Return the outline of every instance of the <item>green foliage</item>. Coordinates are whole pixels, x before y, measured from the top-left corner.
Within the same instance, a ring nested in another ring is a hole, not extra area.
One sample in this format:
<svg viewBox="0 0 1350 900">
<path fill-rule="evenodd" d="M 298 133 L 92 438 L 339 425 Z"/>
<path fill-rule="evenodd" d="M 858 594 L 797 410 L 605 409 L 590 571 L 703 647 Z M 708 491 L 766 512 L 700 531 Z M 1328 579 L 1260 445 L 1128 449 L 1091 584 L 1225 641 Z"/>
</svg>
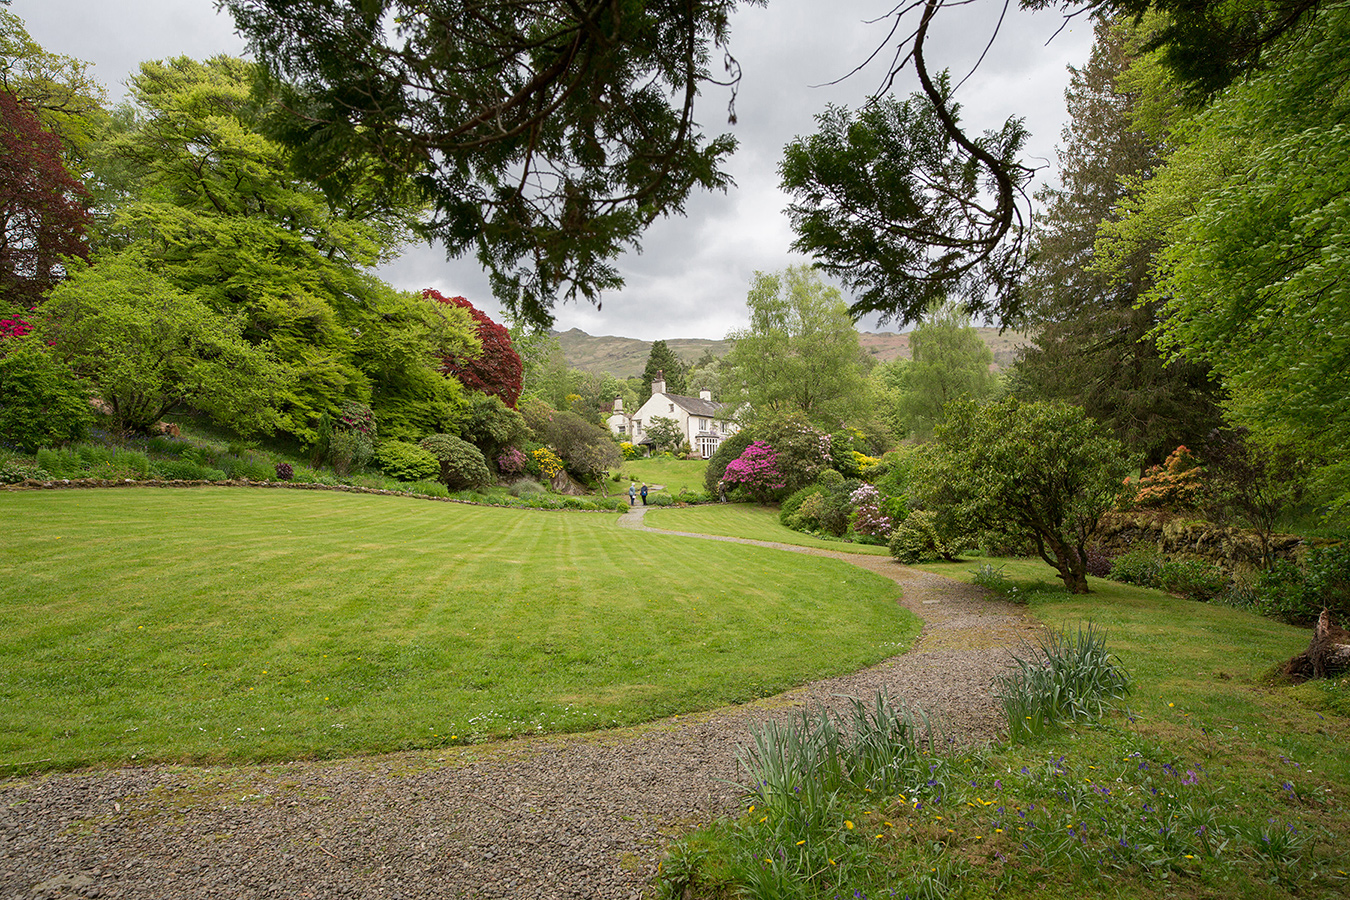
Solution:
<svg viewBox="0 0 1350 900">
<path fill-rule="evenodd" d="M 949 521 L 932 510 L 918 509 L 912 511 L 901 521 L 895 525 L 887 544 L 891 556 L 901 563 L 909 564 L 938 559 L 955 560 L 965 547 L 964 536 L 953 531 L 949 526 Z"/>
<path fill-rule="evenodd" d="M 649 491 L 646 501 L 647 505 L 658 506 L 670 506 L 675 504 L 676 498 L 670 493 L 666 491 Z"/>
<path fill-rule="evenodd" d="M 1222 568 L 1210 561 L 1189 557 L 1171 557 L 1151 547 L 1135 547 L 1112 561 L 1108 577 L 1115 581 L 1155 588 L 1193 600 L 1206 601 L 1222 598 L 1231 588 L 1231 578 Z"/>
<path fill-rule="evenodd" d="M 16 484 L 26 480 L 45 481 L 52 479 L 52 474 L 35 462 L 19 459 L 9 459 L 0 464 L 0 483 L 7 484 Z"/>
<path fill-rule="evenodd" d="M 413 482 L 433 478 L 440 473 L 440 463 L 436 455 L 416 444 L 403 441 L 387 441 L 379 445 L 375 455 L 375 460 L 382 472 L 400 481 Z"/>
<path fill-rule="evenodd" d="M 1071 593 L 1087 593 L 1086 570 L 1087 545 L 1099 526 L 1102 514 L 1115 504 L 1121 492 L 1123 477 L 1135 467 L 1118 442 L 1076 407 L 1044 403 L 1025 403 L 1012 397 L 981 408 L 967 401 L 950 405 L 946 423 L 940 427 L 923 489 L 924 507 L 955 516 L 972 533 L 984 528 L 1017 530 L 1031 535 L 1040 556 L 1056 568 Z"/>
<path fill-rule="evenodd" d="M 59 449 L 45 448 L 38 450 L 35 458 L 38 466 L 59 478 L 143 479 L 150 473 L 151 463 L 145 454 L 119 447 L 82 443 Z"/>
<path fill-rule="evenodd" d="M 953 400 L 966 399 L 981 403 L 993 396 L 998 388 L 997 380 L 990 370 L 993 360 L 992 352 L 971 327 L 969 317 L 953 304 L 946 303 L 928 310 L 923 321 L 911 334 L 912 361 L 896 360 L 880 367 L 873 381 L 879 381 L 885 415 L 894 432 L 922 440 L 931 439 L 936 425 L 941 422 L 945 405 Z"/>
<path fill-rule="evenodd" d="M 1328 608 L 1336 624 L 1350 622 L 1350 541 L 1333 545 L 1310 548 L 1301 564 L 1285 561 L 1277 562 L 1259 574 L 1254 589 L 1254 608 L 1262 614 L 1294 624 L 1305 625 L 1315 623 L 1322 610 Z"/>
<path fill-rule="evenodd" d="M 1016 669 L 1012 674 L 997 676 L 995 684 L 995 696 L 1003 706 L 1011 741 L 1024 741 L 1041 734 L 1048 728 L 1066 722 L 1100 718 L 1113 702 L 1125 699 L 1130 694 L 1130 679 L 1118 660 L 1106 650 L 1106 633 L 1089 623 L 1072 632 L 1067 629 L 1050 635 L 1041 643 L 1039 651 L 1029 656 L 1014 655 Z"/>
<path fill-rule="evenodd" d="M 494 0 L 476 4 L 471 16 L 454 0 L 380 0 L 373 4 L 305 0 L 284 4 L 231 0 L 227 4 L 254 54 L 267 68 L 279 99 L 276 129 L 294 149 L 297 166 L 339 194 L 370 184 L 398 199 L 414 180 L 433 208 L 425 231 L 456 257 L 472 253 L 490 274 L 494 292 L 506 308 L 537 327 L 548 327 L 557 294 L 598 302 L 599 294 L 623 284 L 612 260 L 637 245 L 641 232 L 656 216 L 682 211 L 693 188 L 726 189 L 731 179 L 721 168 L 736 144 L 729 135 L 707 138 L 695 120 L 694 99 L 718 80 L 709 64 L 727 41 L 732 0 L 688 6 L 669 0 L 614 7 L 607 1 L 525 3 Z M 548 178 L 519 177 L 522 172 L 548 172 Z M 379 88 L 353 92 L 353 84 Z"/>
<path fill-rule="evenodd" d="M 30 453 L 43 446 L 52 446 L 82 439 L 93 418 L 88 402 L 88 390 L 35 334 L 22 336 L 0 337 L 0 445 L 11 446 Z"/>
<path fill-rule="evenodd" d="M 491 474 L 482 453 L 473 445 L 453 435 L 436 434 L 422 439 L 419 446 L 430 453 L 438 460 L 440 467 L 440 481 L 451 489 L 482 487 L 491 482 Z"/>
<path fill-rule="evenodd" d="M 1016 307 L 1015 286 L 1024 261 L 1015 195 L 1032 173 L 1016 161 L 1027 134 L 1020 119 L 1010 118 L 999 132 L 988 132 L 964 147 L 951 139 L 950 132 L 959 127 L 960 106 L 951 100 L 952 87 L 945 72 L 933 84 L 936 99 L 919 93 L 902 102 L 893 96 L 877 97 L 855 113 L 833 104 L 816 117 L 818 133 L 789 143 L 779 168 L 783 189 L 794 197 L 787 212 L 797 236 L 792 249 L 814 256 L 815 264 L 841 279 L 857 297 L 850 309 L 854 317 L 873 311 L 904 324 L 920 320 L 927 309 L 952 297 L 961 299 L 970 315 L 992 313 L 1009 322 Z M 935 99 L 943 100 L 945 124 L 935 106 Z"/>
<path fill-rule="evenodd" d="M 208 413 L 214 420 L 246 434 L 272 430 L 282 422 L 275 406 L 288 381 L 285 372 L 270 354 L 243 339 L 241 322 L 213 311 L 196 296 L 182 292 L 147 269 L 143 257 L 134 252 L 97 256 L 93 265 L 72 261 L 68 278 L 52 290 L 41 312 L 59 353 L 77 374 L 89 378 L 110 409 L 118 429 L 143 432 L 182 403 Z"/>
<path fill-rule="evenodd" d="M 556 453 L 570 474 L 580 479 L 594 479 L 606 471 L 619 468 L 622 459 L 608 429 L 590 422 L 573 412 L 557 412 L 540 423 L 536 436 Z"/>
<path fill-rule="evenodd" d="M 1326 324 L 1350 319 L 1350 291 L 1342 277 L 1350 223 L 1350 128 L 1345 124 L 1349 99 L 1341 86 L 1349 71 L 1345 48 L 1350 39 L 1350 8 L 1338 4 L 1322 6 L 1272 50 L 1269 67 L 1234 85 L 1176 134 L 1179 146 L 1116 226 L 1105 229 L 1101 249 L 1108 263 L 1160 238 L 1162 246 L 1153 263 L 1157 282 L 1149 296 L 1165 311 L 1157 333 L 1164 352 L 1210 365 L 1228 393 L 1228 419 L 1271 444 L 1299 447 L 1322 463 L 1339 502 L 1350 502 L 1350 485 L 1336 465 L 1350 453 L 1350 367 L 1346 367 L 1347 331 Z"/>
<path fill-rule="evenodd" d="M 655 415 L 644 427 L 646 436 L 651 439 L 657 452 L 664 452 L 672 450 L 683 440 L 683 434 L 680 429 L 678 421 L 674 419 Z"/>
<path fill-rule="evenodd" d="M 496 395 L 473 392 L 468 401 L 468 414 L 460 436 L 477 446 L 489 460 L 496 458 L 508 447 L 518 444 L 525 439 L 528 431 L 524 417 L 516 410 L 509 407 Z"/>
<path fill-rule="evenodd" d="M 761 420 L 795 415 L 807 422 L 834 429 L 842 422 L 862 418 L 869 410 L 869 397 L 863 376 L 870 362 L 860 347 L 858 335 L 840 291 L 823 283 L 816 272 L 806 267 L 790 267 L 781 273 L 756 273 L 747 299 L 750 327 L 731 336 L 737 342 L 725 360 L 726 400 L 736 406 L 746 402 Z"/>
<path fill-rule="evenodd" d="M 1140 47 L 1150 26 L 1127 16 L 1103 16 L 1095 21 L 1096 38 L 1087 64 L 1074 69 L 1066 98 L 1072 119 L 1065 132 L 1066 145 L 1059 153 L 1061 188 L 1045 188 L 1036 194 L 1044 209 L 1038 217 L 1024 293 L 1033 345 L 1024 348 L 1012 374 L 1012 389 L 1029 398 L 1068 402 L 1083 406 L 1089 416 L 1108 425 L 1125 447 L 1157 464 L 1177 444 L 1195 446 L 1219 421 L 1219 390 L 1203 363 L 1180 361 L 1166 362 L 1150 332 L 1159 322 L 1159 304 L 1140 301 L 1150 284 L 1148 269 L 1151 241 L 1119 259 L 1111 273 L 1093 265 L 1099 224 L 1118 219 L 1117 205 L 1134 194 L 1158 164 L 1167 147 L 1165 133 L 1142 122 L 1147 109 L 1164 102 L 1169 116 L 1176 116 L 1176 85 L 1139 84 L 1145 71 L 1157 64 Z"/>
<path fill-rule="evenodd" d="M 642 390 L 635 410 L 652 397 L 653 383 L 660 375 L 665 380 L 665 393 L 676 395 L 687 395 L 686 375 L 688 366 L 668 345 L 664 340 L 657 340 L 652 344 L 647 361 L 641 376 Z"/>
</svg>

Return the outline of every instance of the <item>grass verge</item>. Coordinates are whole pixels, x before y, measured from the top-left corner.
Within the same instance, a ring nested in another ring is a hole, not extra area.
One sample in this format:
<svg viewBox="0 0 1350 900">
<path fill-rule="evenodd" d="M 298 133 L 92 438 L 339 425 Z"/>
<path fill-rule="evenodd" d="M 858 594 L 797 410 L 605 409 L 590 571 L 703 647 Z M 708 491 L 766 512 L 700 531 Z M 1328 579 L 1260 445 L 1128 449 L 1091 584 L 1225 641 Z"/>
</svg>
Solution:
<svg viewBox="0 0 1350 900">
<path fill-rule="evenodd" d="M 335 756 L 429 747 L 512 734 L 593 729 L 742 701 L 880 661 L 914 638 L 918 622 L 897 605 L 894 583 L 837 562 L 748 547 L 619 530 L 610 515 L 509 510 L 367 495 L 209 487 L 195 489 L 26 492 L 0 495 L 0 532 L 8 536 L 0 577 L 0 771 L 17 772 L 136 761 L 238 761 Z"/>
<path fill-rule="evenodd" d="M 1288 686 L 1271 679 L 1274 666 L 1306 645 L 1308 633 L 1229 608 L 1174 599 L 1158 592 L 1093 580 L 1094 595 L 1073 596 L 1047 585 L 1026 591 L 1051 573 L 1041 562 L 1007 562 L 1004 576 L 1023 587 L 1032 615 L 1057 628 L 1093 621 L 1132 680 L 1132 694 L 1112 714 L 985 748 L 896 757 L 903 784 L 886 791 L 847 790 L 829 796 L 828 817 L 796 830 L 790 819 L 748 791 L 743 814 L 687 836 L 671 847 L 658 888 L 668 897 L 915 898 L 1063 897 L 1340 898 L 1350 893 L 1350 756 L 1344 754 L 1350 723 L 1336 712 L 1347 683 Z M 955 575 L 976 571 L 981 561 L 924 567 Z"/>
<path fill-rule="evenodd" d="M 884 547 L 820 539 L 785 527 L 779 522 L 778 511 L 774 508 L 741 503 L 725 504 L 718 503 L 683 508 L 650 510 L 643 521 L 650 527 L 668 530 L 741 538 L 868 555 L 887 556 L 889 551 Z"/>
<path fill-rule="evenodd" d="M 656 457 L 648 459 L 629 460 L 624 462 L 620 470 L 621 480 L 616 483 L 610 482 L 610 492 L 626 494 L 630 482 L 652 485 L 663 485 L 663 490 L 676 495 L 683 489 L 700 493 L 704 491 L 704 476 L 707 460 L 681 460 L 670 458 Z"/>
</svg>

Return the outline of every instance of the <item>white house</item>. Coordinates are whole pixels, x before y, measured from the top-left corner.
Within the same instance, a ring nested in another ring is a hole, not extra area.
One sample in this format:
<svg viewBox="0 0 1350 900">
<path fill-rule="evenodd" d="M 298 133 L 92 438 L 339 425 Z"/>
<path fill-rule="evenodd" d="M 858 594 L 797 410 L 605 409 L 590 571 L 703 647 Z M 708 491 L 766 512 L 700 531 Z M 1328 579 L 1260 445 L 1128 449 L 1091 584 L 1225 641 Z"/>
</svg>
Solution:
<svg viewBox="0 0 1350 900">
<path fill-rule="evenodd" d="M 653 396 L 634 413 L 624 412 L 622 398 L 616 398 L 612 414 L 607 421 L 612 432 L 623 439 L 639 445 L 652 443 L 646 432 L 654 418 L 663 417 L 677 421 L 681 433 L 692 449 L 695 455 L 705 459 L 711 457 L 723 439 L 739 430 L 732 417 L 735 410 L 729 405 L 712 401 L 711 391 L 701 391 L 698 398 L 666 393 L 663 372 L 652 383 Z"/>
</svg>

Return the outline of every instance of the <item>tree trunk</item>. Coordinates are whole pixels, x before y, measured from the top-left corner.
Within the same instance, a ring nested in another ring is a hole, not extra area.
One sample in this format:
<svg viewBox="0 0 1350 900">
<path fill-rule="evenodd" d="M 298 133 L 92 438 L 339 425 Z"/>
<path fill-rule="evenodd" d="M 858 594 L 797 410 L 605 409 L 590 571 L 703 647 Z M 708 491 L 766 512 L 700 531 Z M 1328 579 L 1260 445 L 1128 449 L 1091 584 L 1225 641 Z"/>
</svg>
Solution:
<svg viewBox="0 0 1350 900">
<path fill-rule="evenodd" d="M 1298 681 L 1335 676 L 1350 671 L 1350 632 L 1333 623 L 1329 611 L 1324 608 L 1319 617 L 1312 641 L 1306 651 L 1290 659 L 1283 668 L 1284 675 Z"/>
</svg>

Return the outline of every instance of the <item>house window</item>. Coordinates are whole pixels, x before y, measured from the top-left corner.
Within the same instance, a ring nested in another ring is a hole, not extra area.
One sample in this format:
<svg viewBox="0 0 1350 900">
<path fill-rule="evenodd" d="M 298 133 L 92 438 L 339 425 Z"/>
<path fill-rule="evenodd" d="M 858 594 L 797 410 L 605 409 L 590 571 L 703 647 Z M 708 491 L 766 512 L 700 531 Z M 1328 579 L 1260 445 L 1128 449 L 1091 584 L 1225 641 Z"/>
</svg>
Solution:
<svg viewBox="0 0 1350 900">
<path fill-rule="evenodd" d="M 674 404 L 669 404 L 669 411 L 673 413 L 675 411 L 675 407 Z"/>
<path fill-rule="evenodd" d="M 708 431 L 708 420 L 705 418 L 699 418 L 699 427 L 700 431 Z"/>
<path fill-rule="evenodd" d="M 618 424 L 618 433 L 622 435 L 627 433 L 627 426 L 624 424 Z"/>
</svg>

